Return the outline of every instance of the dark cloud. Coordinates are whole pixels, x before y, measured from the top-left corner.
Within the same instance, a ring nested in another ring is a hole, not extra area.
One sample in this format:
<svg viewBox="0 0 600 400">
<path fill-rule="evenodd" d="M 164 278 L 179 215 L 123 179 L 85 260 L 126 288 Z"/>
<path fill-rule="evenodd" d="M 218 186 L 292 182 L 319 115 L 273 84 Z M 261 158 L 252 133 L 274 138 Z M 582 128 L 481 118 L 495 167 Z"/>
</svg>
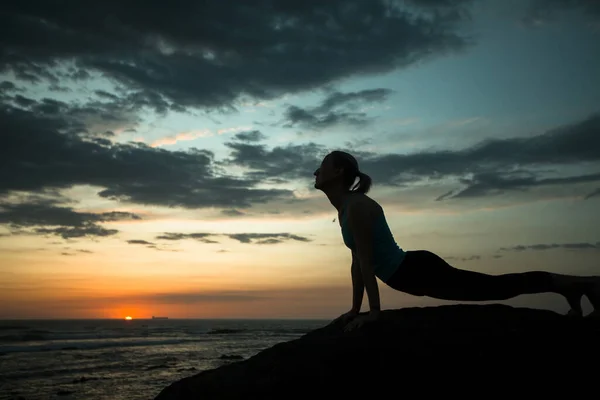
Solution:
<svg viewBox="0 0 600 400">
<path fill-rule="evenodd" d="M 131 244 L 148 245 L 154 245 L 154 243 L 146 241 L 147 240 L 139 240 L 136 239 L 132 240 L 127 240 L 127 243 Z"/>
<path fill-rule="evenodd" d="M 229 209 L 225 210 L 222 210 L 221 213 L 228 216 L 239 216 L 244 215 L 244 213 L 234 209 Z"/>
<path fill-rule="evenodd" d="M 328 95 L 318 106 L 311 108 L 303 108 L 296 106 L 289 106 L 284 115 L 284 126 L 289 127 L 297 126 L 312 130 L 319 130 L 329 128 L 336 125 L 348 125 L 357 127 L 365 125 L 372 121 L 362 109 L 358 108 L 372 103 L 385 101 L 392 92 L 388 89 L 379 88 L 346 93 L 334 92 Z"/>
<path fill-rule="evenodd" d="M 170 240 L 172 241 L 188 239 L 193 239 L 208 244 L 219 243 L 208 238 L 211 236 L 219 236 L 214 234 L 208 233 L 186 233 L 188 234 L 180 233 L 165 233 L 162 235 L 156 236 L 156 239 L 163 240 Z"/>
<path fill-rule="evenodd" d="M 280 183 L 295 179 L 303 179 L 310 178 L 326 153 L 326 149 L 320 145 L 313 143 L 297 145 L 291 144 L 284 146 L 279 146 L 269 149 L 263 144 L 228 142 L 224 144 L 231 149 L 230 157 L 222 161 L 223 165 L 237 165 L 249 169 L 247 176 L 263 182 Z"/>
<path fill-rule="evenodd" d="M 481 197 L 491 195 L 501 194 L 510 191 L 523 191 L 540 186 L 559 186 L 569 184 L 592 182 L 600 181 L 600 173 L 596 174 L 583 175 L 560 178 L 551 178 L 541 179 L 536 177 L 534 173 L 530 172 L 518 172 L 514 173 L 504 173 L 504 175 L 497 173 L 489 173 L 477 174 L 470 178 L 460 179 L 465 187 L 464 189 L 449 192 L 437 199 L 456 198 Z"/>
<path fill-rule="evenodd" d="M 110 128 L 121 128 L 139 123 L 138 114 L 145 109 L 150 107 L 160 112 L 166 112 L 168 107 L 157 103 L 154 99 L 145 97 L 139 94 L 131 94 L 121 97 L 114 95 L 107 96 L 108 92 L 96 91 L 97 99 L 91 98 L 86 103 L 76 102 L 69 103 L 54 99 L 48 98 L 36 100 L 17 94 L 12 96 L 6 95 L 1 99 L 6 106 L 18 107 L 24 111 L 30 111 L 39 117 L 58 120 L 69 127 L 69 133 L 84 136 L 94 137 L 99 136 L 113 136 L 112 132 L 106 130 Z"/>
<path fill-rule="evenodd" d="M 121 220 L 140 219 L 136 214 L 124 212 L 91 213 L 74 211 L 71 207 L 62 206 L 57 200 L 37 198 L 30 201 L 24 200 L 17 203 L 0 202 L 0 224 L 8 225 L 13 230 L 18 233 L 32 233 L 44 235 L 56 235 L 67 239 L 91 236 L 96 237 L 110 236 L 119 232 L 114 229 L 107 229 L 101 226 L 101 223 Z"/>
<path fill-rule="evenodd" d="M 555 18 L 562 12 L 569 11 L 576 11 L 587 17 L 595 19 L 600 19 L 600 2 L 596 0 L 531 0 L 525 16 L 524 15 L 523 21 L 531 27 Z"/>
<path fill-rule="evenodd" d="M 595 114 L 582 121 L 557 128 L 537 136 L 487 140 L 469 148 L 455 151 L 428 151 L 404 155 L 398 154 L 358 154 L 362 170 L 372 176 L 375 184 L 390 185 L 407 185 L 415 182 L 441 180 L 452 178 L 458 179 L 463 187 L 439 195 L 438 200 L 492 195 L 517 190 L 522 191 L 541 186 L 559 186 L 578 183 L 592 183 L 600 180 L 600 174 L 592 169 L 600 170 L 600 114 Z M 584 173 L 572 175 L 561 174 L 561 166 L 579 166 Z"/>
<path fill-rule="evenodd" d="M 94 224 L 87 224 L 89 225 L 78 227 L 69 227 L 47 228 L 39 228 L 35 229 L 35 234 L 48 235 L 55 235 L 60 236 L 65 239 L 88 237 L 102 237 L 111 236 L 117 234 L 119 230 L 113 229 L 107 229 Z"/>
<path fill-rule="evenodd" d="M 227 234 L 232 239 L 237 240 L 242 243 L 270 244 L 275 244 L 280 243 L 286 240 L 294 240 L 303 242 L 307 242 L 311 241 L 310 239 L 300 236 L 288 233 L 242 233 L 238 234 Z"/>
<path fill-rule="evenodd" d="M 1 143 L 0 150 L 0 196 L 8 194 L 12 191 L 38 191 L 50 188 L 57 189 L 69 188 L 76 185 L 88 185 L 100 187 L 100 196 L 117 200 L 152 205 L 175 206 L 191 208 L 212 207 L 249 207 L 253 204 L 280 198 L 293 198 L 292 191 L 280 189 L 255 189 L 258 179 L 229 177 L 217 171 L 212 152 L 205 150 L 169 151 L 137 143 L 115 144 L 106 139 L 81 137 L 79 131 L 86 129 L 82 124 L 61 116 L 70 112 L 64 103 L 52 100 L 38 102 L 27 99 L 27 108 L 6 105 L 0 106 Z"/>
<path fill-rule="evenodd" d="M 468 1 L 430 1 L 344 0 L 288 2 L 229 0 L 203 2 L 176 0 L 167 7 L 157 0 L 126 2 L 111 0 L 91 4 L 73 0 L 62 1 L 60 8 L 45 1 L 25 2 L 9 1 L 0 17 L 0 69 L 13 71 L 21 80 L 33 82 L 44 80 L 54 83 L 64 80 L 79 80 L 100 73 L 127 89 L 140 92 L 143 96 L 159 98 L 168 106 L 230 107 L 240 97 L 267 99 L 284 94 L 317 88 L 352 76 L 385 72 L 453 51 L 460 51 L 470 44 L 470 39 L 462 33 L 463 21 L 468 21 Z"/>
<path fill-rule="evenodd" d="M 0 203 L 0 223 L 5 224 L 9 224 L 19 227 L 24 227 L 40 225 L 53 225 L 78 227 L 91 223 L 105 222 L 132 219 L 140 219 L 140 217 L 132 213 L 122 212 L 92 213 L 80 212 L 74 211 L 71 207 L 58 206 L 55 200 L 47 200 L 39 199 L 32 202 L 22 202 L 14 204 L 4 202 Z"/>
<path fill-rule="evenodd" d="M 148 248 L 160 251 L 169 251 L 176 252 L 179 250 L 173 250 L 162 247 L 160 247 L 156 244 L 155 243 L 144 240 L 137 239 L 133 239 L 131 240 L 127 240 L 128 245 L 129 244 L 138 245 L 142 245 Z"/>
<path fill-rule="evenodd" d="M 565 243 L 559 244 L 555 243 L 549 244 L 519 245 L 511 247 L 503 247 L 499 249 L 499 251 L 512 252 L 520 252 L 528 250 L 535 250 L 539 251 L 546 250 L 558 249 L 577 250 L 600 250 L 600 241 L 595 243 Z"/>
<path fill-rule="evenodd" d="M 0 91 L 1 89 L 4 93 L 2 94 L 4 94 L 10 91 L 17 91 L 18 89 L 16 85 L 12 82 L 8 81 L 3 81 L 1 82 L 0 83 Z"/>
<path fill-rule="evenodd" d="M 257 130 L 253 130 L 255 131 L 241 132 L 234 135 L 234 138 L 241 141 L 250 142 L 258 142 L 262 140 L 266 139 L 266 136 L 261 132 Z"/>
<path fill-rule="evenodd" d="M 291 240 L 306 242 L 310 242 L 311 240 L 305 237 L 288 233 L 248 233 L 226 234 L 202 233 L 165 233 L 165 234 L 157 236 L 156 239 L 170 240 L 177 240 L 192 239 L 207 243 L 219 243 L 208 238 L 211 237 L 224 236 L 246 244 L 250 243 L 259 244 L 276 244 Z"/>
</svg>

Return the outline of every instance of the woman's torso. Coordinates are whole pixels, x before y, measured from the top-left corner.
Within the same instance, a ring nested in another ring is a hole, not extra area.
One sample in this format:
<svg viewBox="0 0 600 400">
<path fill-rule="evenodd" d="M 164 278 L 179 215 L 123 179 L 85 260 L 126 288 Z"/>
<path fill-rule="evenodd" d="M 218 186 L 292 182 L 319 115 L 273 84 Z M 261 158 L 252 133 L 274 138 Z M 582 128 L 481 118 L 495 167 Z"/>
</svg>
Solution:
<svg viewBox="0 0 600 400">
<path fill-rule="evenodd" d="M 363 194 L 353 194 L 347 197 L 338 214 L 343 240 L 346 246 L 352 251 L 356 251 L 356 247 L 353 235 L 347 223 L 347 215 L 346 211 L 351 204 L 354 207 L 366 207 L 370 216 L 372 232 L 373 260 L 375 273 L 382 281 L 386 282 L 398 268 L 405 256 L 405 252 L 397 244 L 389 227 L 382 207 L 374 200 Z"/>
</svg>

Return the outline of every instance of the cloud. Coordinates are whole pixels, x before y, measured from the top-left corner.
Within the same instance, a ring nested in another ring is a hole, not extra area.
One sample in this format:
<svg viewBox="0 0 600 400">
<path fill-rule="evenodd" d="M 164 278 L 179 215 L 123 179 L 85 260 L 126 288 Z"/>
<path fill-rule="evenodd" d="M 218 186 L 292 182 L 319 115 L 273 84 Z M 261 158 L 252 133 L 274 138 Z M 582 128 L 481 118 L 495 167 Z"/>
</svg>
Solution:
<svg viewBox="0 0 600 400">
<path fill-rule="evenodd" d="M 5 105 L 31 112 L 39 117 L 60 120 L 69 133 L 81 136 L 96 137 L 109 137 L 115 135 L 111 130 L 124 128 L 133 126 L 139 122 L 138 113 L 143 110 L 145 104 L 139 104 L 139 99 L 135 96 L 126 96 L 121 98 L 114 96 L 106 101 L 91 99 L 84 103 L 76 101 L 69 103 L 55 99 L 47 98 L 36 100 L 19 94 L 14 95 L 5 95 L 1 100 Z"/>
<path fill-rule="evenodd" d="M 258 181 L 274 183 L 283 183 L 290 180 L 312 178 L 312 174 L 320 163 L 323 156 L 328 152 L 324 146 L 315 143 L 301 144 L 290 144 L 283 146 L 278 146 L 268 149 L 266 144 L 261 144 L 242 142 L 226 142 L 225 145 L 231 149 L 230 156 L 221 162 L 224 167 L 233 165 L 248 168 L 246 176 Z"/>
<path fill-rule="evenodd" d="M 61 236 L 65 239 L 87 237 L 91 236 L 100 237 L 115 235 L 118 231 L 114 229 L 107 229 L 98 224 L 106 222 L 135 219 L 141 219 L 138 215 L 126 212 L 113 212 L 97 213 L 79 212 L 60 204 L 59 200 L 38 198 L 29 199 L 25 198 L 16 203 L 12 203 L 4 201 L 0 202 L 0 224 L 8 225 L 13 230 L 20 234 L 27 233 Z"/>
<path fill-rule="evenodd" d="M 231 108 L 237 100 L 247 97 L 260 100 L 325 86 L 353 76 L 387 72 L 412 65 L 425 59 L 465 49 L 472 40 L 460 32 L 469 18 L 469 1 L 456 0 L 417 2 L 374 0 L 368 1 L 354 0 L 308 1 L 291 4 L 262 0 L 254 1 L 251 7 L 244 0 L 227 0 L 209 3 L 180 0 L 166 11 L 158 0 L 149 0 L 142 6 L 110 0 L 97 3 L 92 7 L 75 0 L 65 1 L 60 11 L 43 0 L 26 3 L 12 3 L 0 18 L 3 34 L 0 40 L 0 71 L 11 72 L 20 80 L 36 83 L 43 81 L 54 83 L 78 82 L 100 74 L 111 80 L 125 91 L 135 91 L 161 109 L 177 107 Z"/>
<path fill-rule="evenodd" d="M 156 244 L 155 243 L 144 240 L 136 239 L 127 240 L 128 245 L 129 244 L 138 245 L 142 245 L 148 248 L 160 251 L 169 251 L 176 252 L 179 250 L 172 250 L 161 247 L 160 247 Z"/>
<path fill-rule="evenodd" d="M 261 244 L 274 244 L 283 242 L 285 240 L 294 240 L 303 242 L 307 242 L 312 241 L 305 237 L 300 236 L 288 233 L 240 233 L 238 234 L 228 234 L 227 236 L 233 239 L 237 240 L 242 243 L 252 243 Z"/>
<path fill-rule="evenodd" d="M 549 244 L 519 245 L 511 247 L 503 247 L 499 249 L 499 251 L 512 252 L 520 252 L 528 250 L 534 250 L 538 251 L 547 250 L 559 249 L 574 250 L 600 250 L 600 242 L 592 243 L 583 242 L 581 243 L 565 243 L 559 244 L 555 243 Z"/>
<path fill-rule="evenodd" d="M 100 188 L 99 196 L 107 198 L 140 204 L 190 208 L 215 207 L 249 207 L 253 204 L 278 199 L 294 199 L 291 190 L 255 188 L 259 181 L 251 177 L 230 177 L 218 170 L 213 153 L 207 150 L 171 151 L 150 147 L 142 143 L 114 143 L 102 138 L 86 138 L 78 134 L 85 127 L 68 118 L 61 117 L 62 104 L 31 101 L 27 109 L 9 105 L 0 105 L 0 123 L 2 127 L 0 153 L 0 196 L 17 191 L 37 192 L 47 189 L 64 189 L 79 185 L 88 185 Z M 39 106 L 43 109 L 46 104 L 54 110 L 50 115 L 37 112 Z"/>
<path fill-rule="evenodd" d="M 119 230 L 113 229 L 107 229 L 97 225 L 89 224 L 81 227 L 69 227 L 47 228 L 39 228 L 35 229 L 35 233 L 45 235 L 55 235 L 60 236 L 65 239 L 79 238 L 84 237 L 102 237 L 111 236 L 117 234 Z"/>
<path fill-rule="evenodd" d="M 284 127 L 290 127 L 299 126 L 303 128 L 314 130 L 321 130 L 337 125 L 343 124 L 353 126 L 363 126 L 372 121 L 372 118 L 368 117 L 365 111 L 359 107 L 372 103 L 385 101 L 392 92 L 388 89 L 378 88 L 346 93 L 336 92 L 331 93 L 322 101 L 320 105 L 313 108 L 303 108 L 296 106 L 289 106 L 284 115 Z"/>
<path fill-rule="evenodd" d="M 440 194 L 436 200 L 443 201 L 490 196 L 506 193 L 524 192 L 534 188 L 549 187 L 559 188 L 572 184 L 591 184 L 600 181 L 600 114 L 596 113 L 582 120 L 552 129 L 535 136 L 517 136 L 510 138 L 485 140 L 473 146 L 460 150 L 427 150 L 408 154 L 374 153 L 341 148 L 354 154 L 359 161 L 361 170 L 372 176 L 375 185 L 404 188 L 436 182 L 447 184 L 455 181 L 457 187 Z M 249 169 L 246 176 L 262 181 L 275 183 L 292 180 L 310 180 L 322 157 L 333 149 L 314 143 L 277 146 L 270 149 L 263 143 L 229 142 L 224 144 L 231 149 L 230 157 L 224 160 L 221 164 L 241 166 Z M 567 167 L 576 172 L 567 173 Z"/>
<path fill-rule="evenodd" d="M 234 137 L 236 139 L 240 141 L 251 142 L 258 142 L 262 140 L 266 139 L 266 136 L 261 132 L 257 130 L 252 130 L 254 131 L 249 131 L 237 133 Z"/>
<path fill-rule="evenodd" d="M 218 236 L 210 233 L 186 233 L 188 234 L 180 233 L 165 233 L 162 235 L 156 236 L 156 239 L 161 240 L 168 240 L 172 241 L 188 239 L 193 239 L 208 244 L 219 243 L 208 238 L 210 236 Z"/>
<path fill-rule="evenodd" d="M 580 175 L 561 178 L 550 178 L 542 179 L 535 177 L 535 174 L 530 172 L 518 172 L 514 173 L 504 173 L 504 175 L 496 173 L 489 173 L 477 174 L 470 178 L 460 180 L 466 187 L 461 190 L 451 191 L 437 198 L 441 200 L 453 198 L 483 197 L 483 196 L 500 194 L 509 191 L 513 191 L 517 190 L 522 191 L 539 186 L 559 186 L 569 184 L 592 182 L 600 181 L 600 173 L 596 174 Z"/>
<path fill-rule="evenodd" d="M 213 241 L 208 237 L 225 236 L 245 244 L 253 243 L 256 244 L 276 244 L 291 240 L 303 242 L 309 242 L 312 240 L 305 237 L 288 233 L 244 233 L 226 234 L 204 233 L 165 233 L 165 234 L 157 236 L 156 239 L 169 240 L 177 240 L 192 239 L 207 243 L 218 243 L 217 241 Z"/>
<path fill-rule="evenodd" d="M 576 11 L 589 18 L 600 20 L 600 3 L 596 0 L 531 0 L 529 6 L 523 19 L 524 23 L 529 26 L 537 26 L 541 25 L 555 17 L 559 13 L 567 11 Z"/>
<path fill-rule="evenodd" d="M 230 209 L 226 210 L 222 210 L 221 213 L 228 216 L 239 216 L 244 215 L 244 213 L 234 209 Z"/>
<path fill-rule="evenodd" d="M 0 83 L 0 91 L 1 89 L 4 94 L 1 96 L 6 96 L 6 93 L 13 91 L 17 91 L 18 89 L 16 85 L 12 82 L 8 81 L 3 81 L 1 82 Z"/>
<path fill-rule="evenodd" d="M 148 245 L 154 245 L 154 243 L 146 241 L 147 240 L 140 240 L 135 239 L 131 240 L 127 240 L 127 243 L 131 244 Z"/>
<path fill-rule="evenodd" d="M 542 186 L 561 186 L 580 183 L 592 183 L 600 180 L 600 114 L 596 113 L 581 121 L 556 128 L 536 136 L 486 140 L 469 148 L 458 150 L 425 151 L 411 154 L 382 154 L 358 153 L 361 169 L 372 176 L 375 184 L 397 186 L 405 186 L 423 182 L 457 180 L 462 187 L 442 194 L 436 199 L 441 200 L 488 196 L 513 191 L 523 191 Z M 587 172 L 578 174 L 567 174 L 561 171 L 565 167 L 576 167 Z M 593 167 L 599 170 L 594 174 Z"/>
</svg>

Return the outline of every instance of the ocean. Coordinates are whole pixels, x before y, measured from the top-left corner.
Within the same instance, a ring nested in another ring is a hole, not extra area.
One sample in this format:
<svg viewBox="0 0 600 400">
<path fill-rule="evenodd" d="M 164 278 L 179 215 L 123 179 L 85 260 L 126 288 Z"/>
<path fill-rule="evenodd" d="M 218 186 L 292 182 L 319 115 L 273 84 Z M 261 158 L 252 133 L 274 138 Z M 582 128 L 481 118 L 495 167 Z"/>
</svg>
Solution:
<svg viewBox="0 0 600 400">
<path fill-rule="evenodd" d="M 322 320 L 250 320 L 139 319 L 135 320 L 0 320 L 0 400 L 68 399 L 73 400 L 151 400 L 165 387 L 174 381 L 243 358 L 247 358 L 275 344 L 294 339 L 329 322 Z"/>
</svg>

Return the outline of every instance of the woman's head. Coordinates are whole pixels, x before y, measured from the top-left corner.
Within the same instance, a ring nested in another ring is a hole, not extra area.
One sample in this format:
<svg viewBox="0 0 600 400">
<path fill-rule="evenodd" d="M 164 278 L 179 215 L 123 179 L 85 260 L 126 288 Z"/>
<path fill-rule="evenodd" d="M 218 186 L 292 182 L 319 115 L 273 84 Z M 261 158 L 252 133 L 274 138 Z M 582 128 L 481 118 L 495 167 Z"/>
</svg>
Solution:
<svg viewBox="0 0 600 400">
<path fill-rule="evenodd" d="M 315 188 L 325 191 L 334 187 L 339 187 L 344 190 L 362 193 L 367 193 L 370 189 L 372 182 L 371 178 L 364 173 L 360 172 L 357 160 L 351 154 L 341 151 L 334 151 L 325 156 L 320 166 L 314 173 L 316 177 L 315 184 Z M 358 182 L 355 181 L 358 177 Z"/>
</svg>

